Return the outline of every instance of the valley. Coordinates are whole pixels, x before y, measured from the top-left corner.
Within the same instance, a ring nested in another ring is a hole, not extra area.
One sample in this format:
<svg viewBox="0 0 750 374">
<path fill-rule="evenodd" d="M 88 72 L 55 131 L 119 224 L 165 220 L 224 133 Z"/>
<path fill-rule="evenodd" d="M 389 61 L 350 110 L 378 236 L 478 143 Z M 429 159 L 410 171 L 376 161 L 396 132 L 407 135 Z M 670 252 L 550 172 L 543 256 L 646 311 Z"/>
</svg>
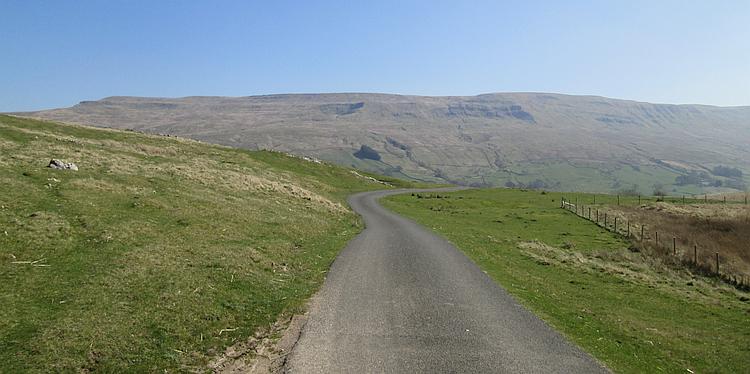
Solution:
<svg viewBox="0 0 750 374">
<path fill-rule="evenodd" d="M 94 101 L 86 101 L 72 107 L 18 114 L 61 121 L 179 136 L 241 148 L 277 150 L 322 159 L 341 165 L 406 179 L 430 182 L 438 181 L 473 186 L 500 186 L 586 192 L 628 192 L 649 195 L 657 193 L 674 194 L 730 193 L 747 190 L 750 166 L 750 107 L 719 107 L 700 105 L 665 105 L 599 97 L 538 93 L 502 93 L 463 97 L 436 97 L 357 93 L 300 94 L 235 97 L 144 98 L 140 97 L 112 97 Z"/>
</svg>

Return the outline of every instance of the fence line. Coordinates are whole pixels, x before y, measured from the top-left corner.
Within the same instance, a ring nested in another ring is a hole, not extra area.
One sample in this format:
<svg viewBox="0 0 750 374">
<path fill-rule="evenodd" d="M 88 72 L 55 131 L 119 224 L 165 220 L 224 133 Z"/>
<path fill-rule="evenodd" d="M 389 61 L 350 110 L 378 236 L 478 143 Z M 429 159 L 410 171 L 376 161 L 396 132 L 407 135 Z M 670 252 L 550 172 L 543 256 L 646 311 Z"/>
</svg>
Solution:
<svg viewBox="0 0 750 374">
<path fill-rule="evenodd" d="M 629 201 L 635 202 L 636 197 L 638 202 L 637 205 L 641 205 L 645 201 L 678 203 L 687 204 L 709 203 L 714 204 L 724 203 L 725 204 L 741 204 L 748 205 L 750 198 L 750 193 L 745 193 L 744 195 L 735 199 L 728 199 L 727 196 L 737 194 L 730 194 L 714 195 L 709 199 L 707 194 L 683 194 L 680 196 L 670 196 L 666 195 L 660 196 L 626 195 L 612 195 L 612 203 L 618 205 L 628 205 Z M 592 199 L 592 205 L 597 205 L 597 195 L 593 194 L 582 194 L 589 195 Z M 575 196 L 574 200 L 567 202 L 574 205 L 579 205 L 580 196 Z"/>
<path fill-rule="evenodd" d="M 694 242 L 693 253 L 693 258 L 686 261 L 684 256 L 677 256 L 677 242 L 679 238 L 672 236 L 672 255 L 679 258 L 680 262 L 684 265 L 690 266 L 694 269 L 709 274 L 713 274 L 723 281 L 740 289 L 750 291 L 750 279 L 746 279 L 744 275 L 739 276 L 727 273 L 721 273 L 719 252 L 714 252 L 715 260 L 715 265 L 698 262 L 698 244 Z M 575 214 L 579 217 L 595 223 L 597 226 L 602 227 L 606 230 L 625 237 L 631 240 L 637 240 L 644 249 L 647 242 L 648 244 L 647 231 L 642 223 L 640 238 L 631 234 L 630 226 L 631 222 L 627 219 L 627 233 L 625 235 L 617 229 L 617 217 L 615 217 L 614 223 L 614 227 L 610 227 L 607 223 L 607 213 L 604 211 L 604 220 L 603 225 L 600 225 L 600 218 L 599 209 L 594 210 L 596 213 L 595 220 L 592 220 L 591 211 L 591 206 L 588 207 L 588 218 L 585 213 L 587 206 L 578 204 L 578 198 L 574 204 L 568 201 L 562 196 L 560 207 Z M 658 238 L 658 231 L 654 231 L 654 239 L 652 245 L 658 250 L 665 250 Z M 618 195 L 618 206 L 620 201 Z"/>
</svg>

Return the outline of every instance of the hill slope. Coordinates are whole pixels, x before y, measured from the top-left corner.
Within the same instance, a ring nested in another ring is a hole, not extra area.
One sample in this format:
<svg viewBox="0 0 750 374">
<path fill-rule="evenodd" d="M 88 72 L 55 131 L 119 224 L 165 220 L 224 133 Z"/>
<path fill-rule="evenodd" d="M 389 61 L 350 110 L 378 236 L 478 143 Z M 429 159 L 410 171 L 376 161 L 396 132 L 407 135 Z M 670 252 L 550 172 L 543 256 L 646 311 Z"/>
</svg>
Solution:
<svg viewBox="0 0 750 374">
<path fill-rule="evenodd" d="M 253 334 L 258 327 L 267 326 L 283 312 L 293 312 L 317 289 L 337 252 L 361 229 L 357 218 L 348 208 L 344 199 L 351 192 L 385 187 L 342 168 L 269 152 L 250 152 L 185 140 L 0 116 L 0 243 L 0 372 L 59 371 L 151 372 L 200 367 L 226 347 Z M 51 157 L 78 164 L 79 170 L 54 170 L 46 167 Z"/>
<path fill-rule="evenodd" d="M 607 191 L 634 190 L 650 194 L 656 185 L 671 193 L 720 192 L 745 188 L 746 178 L 712 174 L 716 166 L 736 168 L 745 175 L 750 171 L 750 107 L 727 108 L 696 105 L 663 105 L 587 96 L 532 93 L 510 93 L 461 97 L 428 97 L 373 94 L 324 94 L 241 97 L 188 97 L 179 99 L 116 97 L 81 103 L 73 107 L 25 114 L 46 118 L 108 127 L 125 128 L 179 135 L 210 142 L 252 149 L 272 149 L 313 156 L 346 165 L 396 176 L 427 180 L 444 179 L 466 184 L 517 185 L 565 190 Z"/>
</svg>

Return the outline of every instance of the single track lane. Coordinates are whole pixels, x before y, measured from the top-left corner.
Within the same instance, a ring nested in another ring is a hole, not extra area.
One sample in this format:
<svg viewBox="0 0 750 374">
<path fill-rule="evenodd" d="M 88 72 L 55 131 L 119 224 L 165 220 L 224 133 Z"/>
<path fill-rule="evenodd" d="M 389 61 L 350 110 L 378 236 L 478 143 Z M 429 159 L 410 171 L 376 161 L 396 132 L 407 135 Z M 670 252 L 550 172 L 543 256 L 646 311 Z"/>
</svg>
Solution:
<svg viewBox="0 0 750 374">
<path fill-rule="evenodd" d="M 348 244 L 333 264 L 323 287 L 311 302 L 308 321 L 297 344 L 287 359 L 285 371 L 289 373 L 357 373 L 372 372 L 477 373 L 606 373 L 606 369 L 516 302 L 505 290 L 496 284 L 473 263 L 450 243 L 421 226 L 382 207 L 376 200 L 387 195 L 419 190 L 370 191 L 354 195 L 348 200 L 354 210 L 362 215 L 367 228 Z"/>
</svg>

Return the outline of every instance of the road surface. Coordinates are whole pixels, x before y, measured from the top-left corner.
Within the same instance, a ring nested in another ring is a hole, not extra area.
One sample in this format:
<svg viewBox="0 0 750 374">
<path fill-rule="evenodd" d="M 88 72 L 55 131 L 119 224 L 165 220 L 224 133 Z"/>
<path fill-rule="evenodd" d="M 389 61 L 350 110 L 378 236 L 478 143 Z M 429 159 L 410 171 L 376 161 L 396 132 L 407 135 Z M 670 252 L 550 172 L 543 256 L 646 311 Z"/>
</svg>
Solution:
<svg viewBox="0 0 750 374">
<path fill-rule="evenodd" d="M 287 358 L 284 370 L 289 373 L 477 373 L 604 373 L 606 369 L 516 302 L 504 289 L 497 285 L 472 262 L 452 245 L 423 227 L 380 206 L 377 202 L 379 198 L 400 191 L 377 191 L 353 195 L 349 201 L 354 210 L 363 216 L 367 228 L 347 245 L 335 261 L 321 290 L 311 302 L 308 320 L 295 347 Z"/>
</svg>

